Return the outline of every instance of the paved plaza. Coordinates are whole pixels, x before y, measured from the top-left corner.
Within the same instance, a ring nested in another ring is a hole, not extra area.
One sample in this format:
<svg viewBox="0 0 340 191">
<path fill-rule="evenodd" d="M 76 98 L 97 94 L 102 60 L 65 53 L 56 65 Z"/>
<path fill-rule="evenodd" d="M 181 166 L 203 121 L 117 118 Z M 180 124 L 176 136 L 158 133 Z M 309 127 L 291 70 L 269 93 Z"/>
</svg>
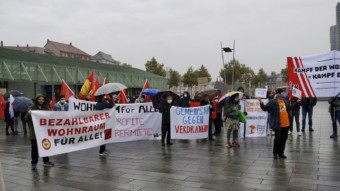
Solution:
<svg viewBox="0 0 340 191">
<path fill-rule="evenodd" d="M 273 160 L 272 155 L 272 147 L 273 137 L 240 139 L 241 147 L 237 149 L 229 149 L 225 147 L 225 134 L 211 142 L 203 140 L 197 141 L 174 141 L 174 145 L 170 147 L 161 147 L 160 141 L 143 141 L 112 144 L 107 146 L 111 152 L 109 156 L 105 158 L 98 156 L 99 148 L 95 148 L 51 157 L 51 161 L 55 162 L 57 166 L 50 168 L 42 166 L 42 159 L 40 159 L 37 171 L 31 171 L 30 156 L 30 140 L 21 133 L 17 136 L 4 136 L 4 124 L 1 124 L 0 147 L 0 157 L 6 190 L 15 191 L 47 190 L 74 191 L 111 191 L 130 190 L 151 191 L 156 190 L 189 191 L 218 190 L 303 190 L 340 190 L 340 147 L 338 142 L 329 138 L 331 131 L 331 125 L 327 102 L 319 102 L 314 111 L 314 126 L 315 131 L 311 133 L 307 131 L 299 138 L 296 132 L 288 138 L 286 150 L 287 159 Z"/>
</svg>

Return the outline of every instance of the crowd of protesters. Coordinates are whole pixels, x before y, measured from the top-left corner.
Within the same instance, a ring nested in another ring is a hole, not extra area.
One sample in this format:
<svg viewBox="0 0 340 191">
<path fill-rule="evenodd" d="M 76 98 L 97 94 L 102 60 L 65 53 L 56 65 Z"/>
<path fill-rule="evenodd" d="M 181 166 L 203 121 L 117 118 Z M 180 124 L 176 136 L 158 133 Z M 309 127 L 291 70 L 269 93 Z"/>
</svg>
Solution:
<svg viewBox="0 0 340 191">
<path fill-rule="evenodd" d="M 302 135 L 306 128 L 306 123 L 308 123 L 308 130 L 313 133 L 313 109 L 317 103 L 317 98 L 304 98 L 300 99 L 289 95 L 283 89 L 279 88 L 274 91 L 267 91 L 267 98 L 269 101 L 266 105 L 259 99 L 261 109 L 268 112 L 268 135 L 274 133 L 273 158 L 276 159 L 280 158 L 284 159 L 288 157 L 284 154 L 287 139 L 289 134 L 293 134 L 295 125 L 298 136 Z M 223 95 L 220 90 L 212 96 L 205 93 L 200 99 L 191 99 L 189 92 L 184 92 L 181 96 L 178 107 L 191 107 L 194 102 L 201 106 L 208 105 L 210 109 L 209 118 L 208 140 L 213 141 L 216 137 L 221 135 L 224 126 L 227 138 L 226 146 L 229 148 L 240 146 L 238 142 L 240 123 L 240 113 L 246 114 L 241 109 L 239 100 L 251 98 L 244 93 L 244 89 L 240 87 L 236 90 L 243 93 L 241 98 L 239 93 L 233 94 L 222 106 L 218 103 Z M 13 118 L 10 114 L 8 101 L 4 109 L 6 128 L 6 135 L 17 135 L 19 118 L 21 119 L 24 134 L 27 134 L 26 124 L 28 124 L 29 134 L 31 141 L 31 158 L 32 170 L 37 169 L 38 157 L 38 149 L 31 115 L 31 111 L 36 110 L 50 110 L 46 97 L 40 95 L 35 98 L 33 107 L 25 113 L 15 112 Z M 170 128 L 170 108 L 174 105 L 172 96 L 166 96 L 166 103 L 158 110 L 162 115 L 162 122 L 161 127 L 162 133 L 161 146 L 172 146 Z M 337 122 L 340 122 L 340 100 L 339 95 L 329 98 L 329 110 L 332 122 L 333 133 L 330 138 L 337 138 Z M 97 104 L 95 106 L 96 111 L 115 107 L 115 102 L 112 95 L 107 96 L 102 95 L 96 97 Z M 64 96 L 60 96 L 58 101 L 53 108 L 54 111 L 68 111 L 68 105 Z M 146 96 L 142 95 L 127 98 L 129 103 L 142 103 L 146 102 Z M 99 156 L 107 156 L 109 152 L 103 144 L 99 151 Z M 43 165 L 51 167 L 55 164 L 50 161 L 48 157 L 43 157 Z M 300 109 L 302 114 L 302 124 L 300 127 Z"/>
</svg>

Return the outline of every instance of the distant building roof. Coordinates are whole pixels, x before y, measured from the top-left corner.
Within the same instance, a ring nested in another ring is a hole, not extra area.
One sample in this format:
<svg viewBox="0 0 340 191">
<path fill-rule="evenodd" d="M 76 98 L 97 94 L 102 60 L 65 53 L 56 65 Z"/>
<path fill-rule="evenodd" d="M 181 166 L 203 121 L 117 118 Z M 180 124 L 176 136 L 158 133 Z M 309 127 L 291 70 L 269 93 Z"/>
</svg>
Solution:
<svg viewBox="0 0 340 191">
<path fill-rule="evenodd" d="M 118 64 L 119 62 L 113 59 L 112 56 L 101 51 L 100 50 L 97 54 L 91 57 L 91 60 L 99 61 L 100 60 L 105 60 L 111 62 L 115 64 Z"/>
<path fill-rule="evenodd" d="M 81 50 L 76 47 L 73 46 L 72 43 L 68 44 L 61 43 L 53 41 L 47 40 L 47 43 L 50 43 L 56 47 L 59 51 L 71 53 L 84 55 L 91 56 L 85 52 Z"/>
<path fill-rule="evenodd" d="M 21 46 L 20 46 L 3 46 L 3 48 L 15 50 L 18 50 L 27 52 L 31 52 L 41 54 L 45 54 L 44 48 L 38 47 Z"/>
</svg>

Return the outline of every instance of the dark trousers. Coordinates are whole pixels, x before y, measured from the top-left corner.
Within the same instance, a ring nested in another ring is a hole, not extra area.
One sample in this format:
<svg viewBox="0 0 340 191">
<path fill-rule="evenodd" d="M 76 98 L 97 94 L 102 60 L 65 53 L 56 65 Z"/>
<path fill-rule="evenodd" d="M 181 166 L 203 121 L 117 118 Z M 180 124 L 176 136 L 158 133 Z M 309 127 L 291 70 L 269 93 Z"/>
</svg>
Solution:
<svg viewBox="0 0 340 191">
<path fill-rule="evenodd" d="M 32 158 L 31 164 L 37 164 L 38 162 L 39 156 L 38 151 L 37 140 L 35 139 L 33 140 L 31 140 L 31 160 Z M 49 157 L 43 157 L 43 162 L 45 163 L 49 162 Z"/>
<path fill-rule="evenodd" d="M 279 130 L 274 130 L 275 132 L 274 144 L 273 153 L 274 155 L 278 154 L 279 155 L 283 155 L 284 153 L 285 148 L 286 144 L 286 141 L 288 137 L 288 132 L 290 128 L 288 127 L 286 128 L 282 128 Z"/>
<path fill-rule="evenodd" d="M 99 153 L 103 153 L 106 149 L 106 145 L 104 144 L 105 145 L 101 145 L 100 148 Z"/>
<path fill-rule="evenodd" d="M 331 114 L 330 112 L 332 120 L 333 134 L 337 134 L 337 120 L 340 124 L 340 111 L 336 111 L 334 114 L 334 111 L 331 111 Z"/>
<path fill-rule="evenodd" d="M 170 124 L 162 124 L 162 135 L 161 142 L 164 143 L 166 135 L 167 133 L 167 141 L 165 142 L 170 143 L 171 135 L 170 128 Z"/>
<path fill-rule="evenodd" d="M 306 117 L 308 113 L 308 123 L 310 130 L 312 127 L 312 119 L 313 111 L 313 107 L 312 107 L 308 109 L 306 109 L 302 108 L 302 128 L 304 131 L 306 124 Z"/>
<path fill-rule="evenodd" d="M 217 113 L 217 115 L 215 119 L 213 119 L 214 127 L 215 125 L 215 130 L 214 134 L 216 135 L 219 135 L 221 133 L 222 119 L 221 113 Z"/>
<path fill-rule="evenodd" d="M 296 129 L 297 127 L 297 132 L 300 132 L 300 121 L 299 123 L 300 110 L 292 110 L 292 119 L 290 129 L 291 133 L 293 130 L 294 119 L 295 117 Z"/>
</svg>

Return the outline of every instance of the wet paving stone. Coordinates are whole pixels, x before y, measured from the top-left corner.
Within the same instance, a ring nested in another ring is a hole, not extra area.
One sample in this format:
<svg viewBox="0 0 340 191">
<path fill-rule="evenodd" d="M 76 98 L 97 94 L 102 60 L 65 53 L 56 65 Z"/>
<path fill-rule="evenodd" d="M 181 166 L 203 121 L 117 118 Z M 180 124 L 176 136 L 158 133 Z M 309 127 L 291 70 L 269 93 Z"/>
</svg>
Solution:
<svg viewBox="0 0 340 191">
<path fill-rule="evenodd" d="M 279 191 L 321 190 L 326 191 L 340 190 L 340 141 L 330 139 L 331 129 L 331 124 L 327 102 L 319 102 L 314 110 L 313 126 L 315 131 L 311 132 L 306 131 L 300 138 L 296 132 L 288 137 L 286 149 L 287 160 L 273 160 L 272 155 L 273 137 L 240 139 L 240 149 L 229 149 L 225 147 L 225 134 L 218 137 L 214 141 L 200 140 L 174 140 L 174 146 L 162 148 L 159 141 L 144 141 L 120 143 L 107 145 L 107 148 L 111 151 L 109 157 L 103 158 L 98 156 L 99 147 L 51 157 L 56 166 L 51 168 L 42 167 L 42 159 L 40 159 L 37 171 L 30 171 L 30 140 L 21 133 L 16 136 L 4 136 L 4 124 L 0 122 L 0 152 L 1 167 L 7 191 L 12 191 L 121 191 L 125 190 L 148 191 L 160 190 L 183 191 L 233 190 L 238 191 L 272 190 Z"/>
</svg>

